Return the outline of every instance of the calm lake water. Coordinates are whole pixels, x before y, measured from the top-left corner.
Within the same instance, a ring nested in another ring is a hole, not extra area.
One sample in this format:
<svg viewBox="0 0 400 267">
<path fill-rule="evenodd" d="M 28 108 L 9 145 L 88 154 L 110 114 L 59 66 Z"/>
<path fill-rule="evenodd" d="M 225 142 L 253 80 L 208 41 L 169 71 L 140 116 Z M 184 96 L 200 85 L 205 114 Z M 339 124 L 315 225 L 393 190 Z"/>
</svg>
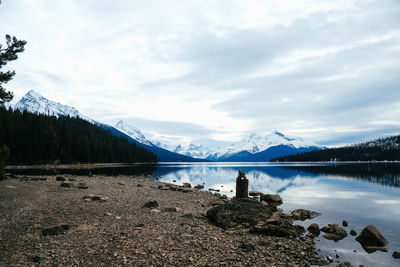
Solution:
<svg viewBox="0 0 400 267">
<path fill-rule="evenodd" d="M 284 203 L 281 207 L 286 213 L 299 207 L 320 212 L 322 215 L 311 220 L 296 222 L 306 227 L 315 221 L 321 227 L 333 222 L 341 225 L 343 220 L 347 220 L 349 225 L 346 229 L 348 233 L 353 228 L 358 234 L 365 226 L 372 224 L 376 226 L 389 242 L 388 246 L 389 252 L 381 252 L 367 253 L 351 235 L 336 243 L 325 239 L 321 235 L 316 240 L 317 246 L 323 255 L 331 255 L 336 262 L 331 265 L 335 267 L 338 262 L 349 261 L 355 266 L 361 265 L 368 266 L 400 266 L 400 260 L 392 258 L 392 252 L 400 250 L 400 163 L 390 164 L 381 163 L 369 164 L 285 164 L 262 163 L 182 163 L 173 163 L 169 164 L 160 164 L 153 176 L 158 177 L 160 181 L 181 184 L 187 181 L 193 185 L 205 183 L 205 188 L 219 189 L 221 193 L 232 197 L 235 193 L 235 181 L 239 169 L 243 170 L 249 180 L 249 189 L 266 193 L 278 194 L 282 196 Z"/>
<path fill-rule="evenodd" d="M 392 257 L 393 250 L 400 251 L 400 163 L 372 163 L 308 164 L 244 163 L 164 163 L 156 165 L 113 165 L 95 168 L 85 167 L 70 169 L 47 170 L 39 169 L 29 169 L 13 170 L 13 172 L 29 174 L 44 174 L 65 173 L 85 175 L 89 173 L 96 174 L 116 175 L 125 174 L 144 174 L 151 175 L 163 182 L 178 184 L 189 182 L 193 185 L 204 184 L 206 191 L 210 188 L 219 189 L 221 194 L 235 196 L 235 181 L 239 170 L 243 170 L 249 180 L 249 189 L 266 193 L 278 194 L 282 196 L 284 203 L 281 207 L 286 212 L 299 208 L 310 209 L 323 214 L 311 220 L 295 222 L 306 227 L 315 221 L 321 227 L 331 223 L 342 224 L 342 220 L 346 220 L 350 223 L 346 229 L 348 233 L 352 228 L 359 233 L 366 226 L 373 223 L 390 243 L 386 246 L 390 252 L 381 252 L 367 253 L 351 235 L 336 243 L 325 239 L 321 236 L 316 239 L 316 243 L 322 255 L 331 255 L 335 261 L 331 266 L 336 266 L 337 262 L 348 261 L 355 266 L 400 266 L 400 260 Z"/>
</svg>

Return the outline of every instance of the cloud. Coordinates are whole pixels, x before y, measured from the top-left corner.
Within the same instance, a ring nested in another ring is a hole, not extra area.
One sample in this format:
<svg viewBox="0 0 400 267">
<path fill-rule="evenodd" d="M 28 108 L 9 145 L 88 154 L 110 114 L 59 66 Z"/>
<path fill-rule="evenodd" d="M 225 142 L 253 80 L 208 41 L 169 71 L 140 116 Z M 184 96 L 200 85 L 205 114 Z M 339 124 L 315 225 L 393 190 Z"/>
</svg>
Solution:
<svg viewBox="0 0 400 267">
<path fill-rule="evenodd" d="M 29 42 L 19 60 L 7 66 L 17 71 L 16 77 L 8 86 L 15 94 L 17 99 L 32 88 L 47 97 L 75 107 L 84 114 L 98 121 L 113 122 L 121 118 L 135 118 L 136 126 L 149 133 L 163 135 L 171 135 L 210 144 L 216 141 L 235 141 L 253 132 L 262 134 L 275 128 L 287 134 L 296 135 L 329 145 L 399 133 L 400 95 L 398 74 L 400 70 L 400 5 L 397 0 L 369 1 L 318 1 L 310 0 L 300 3 L 289 1 L 147 1 L 135 2 L 129 1 L 91 0 L 84 3 L 75 0 L 56 4 L 49 0 L 8 0 L 0 4 L 0 35 L 10 33 Z"/>
</svg>

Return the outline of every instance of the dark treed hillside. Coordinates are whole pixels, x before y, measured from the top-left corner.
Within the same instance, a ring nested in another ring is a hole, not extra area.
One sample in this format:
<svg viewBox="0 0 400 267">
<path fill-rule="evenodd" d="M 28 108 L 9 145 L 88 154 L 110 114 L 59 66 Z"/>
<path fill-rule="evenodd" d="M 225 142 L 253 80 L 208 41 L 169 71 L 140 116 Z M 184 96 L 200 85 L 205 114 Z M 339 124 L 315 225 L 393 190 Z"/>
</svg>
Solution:
<svg viewBox="0 0 400 267">
<path fill-rule="evenodd" d="M 367 142 L 344 147 L 327 149 L 286 156 L 273 159 L 272 161 L 289 162 L 319 161 L 392 161 L 396 161 L 400 160 L 400 136 L 391 136 L 393 137 L 382 138 Z"/>
<path fill-rule="evenodd" d="M 28 164 L 51 163 L 58 160 L 62 163 L 82 163 L 119 162 L 123 163 L 146 162 L 156 162 L 156 155 L 133 143 L 124 138 L 120 138 L 105 130 L 84 120 L 77 118 L 48 116 L 26 112 L 15 111 L 11 109 L 0 108 L 0 146 L 5 145 L 9 147 L 10 151 L 10 155 L 9 164 Z"/>
</svg>

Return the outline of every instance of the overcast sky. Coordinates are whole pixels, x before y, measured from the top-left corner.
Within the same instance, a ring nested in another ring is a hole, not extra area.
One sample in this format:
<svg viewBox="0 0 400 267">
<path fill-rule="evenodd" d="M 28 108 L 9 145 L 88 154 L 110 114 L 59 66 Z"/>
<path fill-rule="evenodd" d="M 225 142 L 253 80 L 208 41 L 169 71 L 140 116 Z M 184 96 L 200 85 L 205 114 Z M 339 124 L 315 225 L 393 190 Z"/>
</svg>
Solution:
<svg viewBox="0 0 400 267">
<path fill-rule="evenodd" d="M 149 136 L 160 135 L 211 146 L 217 141 L 235 142 L 253 132 L 263 134 L 276 129 L 286 134 L 303 137 L 324 145 L 335 145 L 400 133 L 400 0 L 354 1 L 349 0 L 257 1 L 209 1 L 205 0 L 193 1 L 70 0 L 66 1 L 42 0 L 3 0 L 0 6 L 0 43 L 5 44 L 4 34 L 8 33 L 27 41 L 26 50 L 16 62 L 8 64 L 4 69 L 16 69 L 17 75 L 6 87 L 14 92 L 16 101 L 31 88 L 48 98 L 76 108 L 83 114 L 101 122 L 112 124 L 125 118 Z"/>
</svg>

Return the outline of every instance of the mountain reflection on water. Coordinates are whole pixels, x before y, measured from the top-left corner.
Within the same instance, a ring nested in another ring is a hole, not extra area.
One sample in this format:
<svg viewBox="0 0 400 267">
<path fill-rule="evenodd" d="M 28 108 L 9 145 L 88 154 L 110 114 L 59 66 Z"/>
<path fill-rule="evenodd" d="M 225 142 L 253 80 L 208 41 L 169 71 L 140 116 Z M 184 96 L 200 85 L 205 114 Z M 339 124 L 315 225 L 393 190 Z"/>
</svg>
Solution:
<svg viewBox="0 0 400 267">
<path fill-rule="evenodd" d="M 249 180 L 249 189 L 266 193 L 280 194 L 285 202 L 281 207 L 286 212 L 299 208 L 304 208 L 322 213 L 322 215 L 311 220 L 296 223 L 301 224 L 307 228 L 311 223 L 318 223 L 321 227 L 331 223 L 341 224 L 344 219 L 349 222 L 348 233 L 352 228 L 359 234 L 366 225 L 374 224 L 389 242 L 388 246 L 389 252 L 377 252 L 370 254 L 365 251 L 357 241 L 350 235 L 337 243 L 318 237 L 316 243 L 323 255 L 330 255 L 337 261 L 348 261 L 357 266 L 361 264 L 365 266 L 400 266 L 399 262 L 391 256 L 394 250 L 400 250 L 400 180 L 400 163 L 383 163 L 363 164 L 345 163 L 340 164 L 314 163 L 310 164 L 238 163 L 198 163 L 194 164 L 159 164 L 157 171 L 152 175 L 161 181 L 179 184 L 189 181 L 192 185 L 205 184 L 205 191 L 209 188 L 219 189 L 221 194 L 235 196 L 235 182 L 239 169 L 243 170 Z M 336 266 L 339 262 L 334 262 L 331 266 Z"/>
</svg>

